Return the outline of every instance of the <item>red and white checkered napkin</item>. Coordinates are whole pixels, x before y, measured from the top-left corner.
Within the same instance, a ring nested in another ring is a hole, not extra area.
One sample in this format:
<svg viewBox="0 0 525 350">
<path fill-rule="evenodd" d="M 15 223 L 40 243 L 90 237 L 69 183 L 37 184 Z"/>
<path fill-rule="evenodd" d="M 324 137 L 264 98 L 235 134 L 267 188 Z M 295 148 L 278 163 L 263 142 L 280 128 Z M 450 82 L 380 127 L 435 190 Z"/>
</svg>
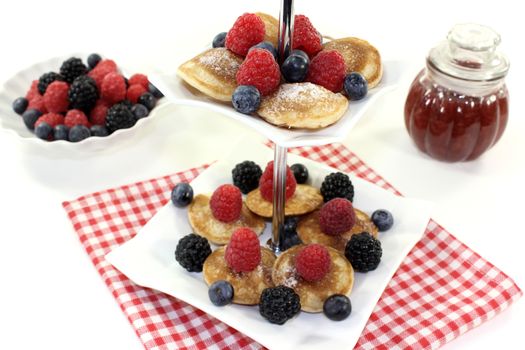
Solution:
<svg viewBox="0 0 525 350">
<path fill-rule="evenodd" d="M 402 348 L 435 349 L 491 318 L 507 308 L 522 295 L 522 291 L 510 278 L 459 241 L 435 222 L 431 220 L 421 241 L 414 247 L 392 279 L 375 308 L 356 346 L 360 349 L 389 349 Z M 81 241 L 95 266 L 147 349 L 226 348 L 258 349 L 263 347 L 234 329 L 182 301 L 151 289 L 139 287 L 105 261 L 104 256 L 114 248 L 132 238 L 137 232 L 169 199 L 171 189 L 175 183 L 191 180 L 206 167 L 201 167 L 172 175 L 87 195 L 63 204 Z M 321 147 L 304 147 L 290 151 L 363 178 L 398 194 L 396 190 L 342 145 L 330 145 Z"/>
</svg>

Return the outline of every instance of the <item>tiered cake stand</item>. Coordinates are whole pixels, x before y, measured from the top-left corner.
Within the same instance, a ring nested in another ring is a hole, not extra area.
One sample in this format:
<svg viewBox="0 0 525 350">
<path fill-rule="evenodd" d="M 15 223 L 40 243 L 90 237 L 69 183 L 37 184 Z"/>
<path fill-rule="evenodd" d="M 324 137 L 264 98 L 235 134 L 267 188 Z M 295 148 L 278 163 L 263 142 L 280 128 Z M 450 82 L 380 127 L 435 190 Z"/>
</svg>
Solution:
<svg viewBox="0 0 525 350">
<path fill-rule="evenodd" d="M 195 96 L 189 91 L 180 78 L 172 76 L 153 75 L 149 78 L 164 92 L 167 98 L 177 104 L 199 106 L 218 112 L 253 128 L 274 142 L 274 178 L 273 201 L 272 236 L 268 243 L 269 247 L 276 253 L 280 253 L 280 243 L 283 239 L 284 231 L 287 151 L 288 147 L 295 147 L 327 144 L 340 141 L 344 138 L 376 98 L 395 87 L 400 77 L 403 63 L 394 61 L 383 62 L 384 73 L 380 85 L 368 94 L 363 100 L 351 102 L 349 109 L 343 117 L 334 125 L 318 130 L 284 129 L 271 125 L 260 119 L 251 117 L 238 113 L 230 106 L 214 102 L 204 97 Z M 288 56 L 292 48 L 294 20 L 294 13 L 293 0 L 281 0 L 281 6 L 279 19 L 278 50 L 280 64 Z"/>
</svg>

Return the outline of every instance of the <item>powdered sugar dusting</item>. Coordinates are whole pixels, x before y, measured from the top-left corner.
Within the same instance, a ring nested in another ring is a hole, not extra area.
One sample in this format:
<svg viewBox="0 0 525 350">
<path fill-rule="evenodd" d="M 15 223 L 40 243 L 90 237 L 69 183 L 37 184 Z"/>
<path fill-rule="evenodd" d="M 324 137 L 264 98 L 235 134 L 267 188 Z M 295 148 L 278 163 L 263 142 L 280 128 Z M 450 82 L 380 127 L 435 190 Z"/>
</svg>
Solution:
<svg viewBox="0 0 525 350">
<path fill-rule="evenodd" d="M 226 49 L 220 48 L 216 48 L 208 51 L 198 57 L 199 63 L 208 68 L 212 70 L 216 73 L 221 75 L 230 76 L 235 74 L 239 67 L 241 63 L 241 59 L 237 57 Z"/>
<path fill-rule="evenodd" d="M 295 111 L 300 112 L 301 110 L 305 111 L 314 106 L 318 109 L 330 111 L 334 108 L 330 102 L 335 96 L 332 92 L 312 83 L 296 83 L 294 84 L 282 84 L 276 92 L 263 102 L 265 110 L 271 113 L 277 113 L 289 111 Z"/>
<path fill-rule="evenodd" d="M 284 274 L 286 277 L 286 278 L 283 283 L 283 285 L 290 288 L 294 288 L 297 284 L 298 282 L 296 276 L 296 272 L 294 267 L 289 267 L 284 270 Z"/>
</svg>

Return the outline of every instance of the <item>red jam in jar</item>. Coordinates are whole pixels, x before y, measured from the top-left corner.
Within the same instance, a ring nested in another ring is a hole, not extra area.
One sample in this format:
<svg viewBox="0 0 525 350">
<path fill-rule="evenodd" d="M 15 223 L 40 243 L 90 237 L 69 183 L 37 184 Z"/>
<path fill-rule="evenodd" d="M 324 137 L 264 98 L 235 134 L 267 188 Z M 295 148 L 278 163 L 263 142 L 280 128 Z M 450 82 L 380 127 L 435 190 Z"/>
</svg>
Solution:
<svg viewBox="0 0 525 350">
<path fill-rule="evenodd" d="M 427 67 L 420 72 L 411 85 L 407 98 L 404 111 L 406 128 L 418 148 L 432 157 L 443 161 L 454 162 L 476 159 L 499 140 L 506 126 L 508 117 L 508 92 L 504 82 L 509 66 L 508 60 L 495 49 L 500 41 L 499 35 L 489 28 L 473 24 L 456 25 L 449 34 L 447 40 L 430 51 L 427 61 Z"/>
</svg>

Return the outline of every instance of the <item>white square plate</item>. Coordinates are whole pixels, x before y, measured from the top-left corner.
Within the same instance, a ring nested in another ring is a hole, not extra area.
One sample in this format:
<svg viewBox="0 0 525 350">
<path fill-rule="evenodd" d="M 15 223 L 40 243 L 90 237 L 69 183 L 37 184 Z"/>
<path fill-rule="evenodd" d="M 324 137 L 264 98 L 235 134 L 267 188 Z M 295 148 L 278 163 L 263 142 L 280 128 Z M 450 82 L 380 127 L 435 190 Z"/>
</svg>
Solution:
<svg viewBox="0 0 525 350">
<path fill-rule="evenodd" d="M 350 296 L 353 310 L 349 318 L 340 322 L 329 321 L 323 314 L 302 313 L 282 326 L 271 324 L 260 315 L 256 306 L 229 305 L 225 307 L 216 307 L 209 301 L 208 290 L 201 273 L 190 273 L 179 266 L 174 257 L 174 251 L 180 238 L 192 232 L 188 221 L 186 208 L 177 208 L 170 202 L 155 215 L 135 237 L 107 255 L 105 259 L 137 284 L 158 290 L 178 298 L 210 314 L 271 349 L 321 348 L 330 349 L 352 348 L 357 341 L 373 309 L 391 278 L 405 257 L 422 236 L 429 221 L 430 205 L 423 201 L 399 197 L 357 177 L 351 176 L 355 191 L 354 206 L 370 214 L 378 208 L 389 209 L 394 216 L 395 224 L 390 230 L 379 234 L 383 249 L 382 261 L 376 270 L 368 273 L 356 273 L 354 286 Z M 272 150 L 261 144 L 246 143 L 236 147 L 234 152 L 224 159 L 213 164 L 191 183 L 195 194 L 210 193 L 221 184 L 232 182 L 231 171 L 237 163 L 247 159 L 255 161 L 263 168 L 273 157 Z M 288 164 L 303 163 L 308 167 L 310 174 L 310 183 L 318 188 L 326 175 L 337 170 L 295 155 L 288 154 Z M 261 238 L 262 245 L 270 238 L 271 224 L 267 223 L 266 229 Z"/>
</svg>

